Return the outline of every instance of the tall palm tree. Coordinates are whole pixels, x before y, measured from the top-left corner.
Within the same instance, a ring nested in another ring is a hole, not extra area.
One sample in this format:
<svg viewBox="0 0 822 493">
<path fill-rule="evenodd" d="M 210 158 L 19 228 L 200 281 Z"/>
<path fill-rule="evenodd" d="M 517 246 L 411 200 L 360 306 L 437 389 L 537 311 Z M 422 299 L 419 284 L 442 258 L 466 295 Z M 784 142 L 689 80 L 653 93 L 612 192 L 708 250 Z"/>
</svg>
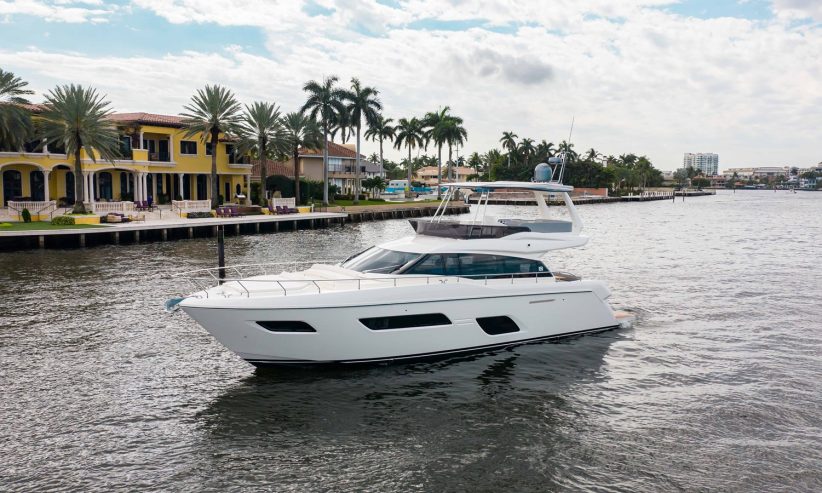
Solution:
<svg viewBox="0 0 822 493">
<path fill-rule="evenodd" d="M 595 161 L 600 157 L 600 153 L 597 152 L 594 148 L 590 148 L 585 154 L 586 155 L 586 159 L 590 161 Z"/>
<path fill-rule="evenodd" d="M 45 107 L 41 114 L 40 128 L 45 144 L 56 143 L 64 147 L 67 154 L 74 156 L 75 196 L 74 213 L 84 213 L 84 181 L 82 177 L 81 148 L 96 164 L 97 154 L 103 159 L 111 162 L 119 156 L 120 144 L 119 137 L 116 127 L 109 118 L 112 112 L 104 96 L 97 93 L 96 89 L 71 84 L 56 87 L 45 96 Z"/>
<path fill-rule="evenodd" d="M 423 122 L 415 117 L 410 119 L 404 118 L 400 119 L 397 126 L 394 147 L 400 150 L 404 144 L 408 150 L 408 159 L 406 163 L 408 184 L 409 188 L 409 197 L 411 186 L 413 169 L 413 165 L 411 157 L 412 149 L 420 147 L 424 144 L 424 129 Z"/>
<path fill-rule="evenodd" d="M 325 77 L 322 83 L 312 80 L 306 83 L 303 88 L 304 92 L 308 93 L 308 98 L 300 111 L 308 113 L 312 119 L 317 120 L 320 124 L 323 134 L 323 205 L 328 207 L 328 138 L 329 130 L 336 117 L 347 111 L 343 100 L 346 94 L 345 90 L 334 86 L 339 79 L 335 76 Z"/>
<path fill-rule="evenodd" d="M 529 138 L 524 138 L 519 144 L 518 149 L 523 155 L 526 166 L 529 164 L 529 160 L 531 156 L 536 150 L 534 146 L 534 140 Z"/>
<path fill-rule="evenodd" d="M 198 89 L 188 105 L 184 106 L 185 112 L 180 114 L 183 118 L 184 138 L 190 138 L 199 134 L 203 143 L 209 142 L 212 148 L 211 185 L 211 209 L 216 209 L 219 204 L 218 200 L 219 192 L 217 170 L 217 152 L 220 133 L 227 134 L 238 133 L 239 128 L 242 121 L 240 104 L 230 90 L 218 85 L 206 85 L 204 89 Z M 229 197 L 224 197 L 227 202 Z"/>
<path fill-rule="evenodd" d="M 332 122 L 329 128 L 330 141 L 335 141 L 339 132 L 341 144 L 345 144 L 353 132 L 353 128 L 348 111 L 333 115 Z"/>
<path fill-rule="evenodd" d="M 447 141 L 446 129 L 447 119 L 451 116 L 447 113 L 451 110 L 449 106 L 445 106 L 436 112 L 428 112 L 423 119 L 425 127 L 425 136 L 437 146 L 438 155 L 437 160 L 438 171 L 437 180 L 437 198 L 441 198 L 442 159 L 442 147 Z"/>
<path fill-rule="evenodd" d="M 19 150 L 33 133 L 32 123 L 29 110 L 22 106 L 30 102 L 24 97 L 33 93 L 34 91 L 24 88 L 29 84 L 10 72 L 0 69 L 0 149 Z"/>
<path fill-rule="evenodd" d="M 537 146 L 536 151 L 536 155 L 546 160 L 555 155 L 556 151 L 554 144 L 543 139 Z"/>
<path fill-rule="evenodd" d="M 511 164 L 511 153 L 516 151 L 517 146 L 516 138 L 519 136 L 512 131 L 504 131 L 502 137 L 499 141 L 504 148 L 508 150 L 508 168 Z"/>
<path fill-rule="evenodd" d="M 368 140 L 378 140 L 380 148 L 379 159 L 381 174 L 382 177 L 385 173 L 384 167 L 383 146 L 384 139 L 393 142 L 396 129 L 391 124 L 394 120 L 390 118 L 385 118 L 381 115 L 378 115 L 378 118 L 369 127 L 365 134 L 365 138 Z"/>
<path fill-rule="evenodd" d="M 300 205 L 300 184 L 299 161 L 299 148 L 314 149 L 318 149 L 322 147 L 322 132 L 316 121 L 301 113 L 293 112 L 286 115 L 282 118 L 282 123 L 286 136 L 286 146 L 294 164 L 294 187 L 295 203 Z"/>
<path fill-rule="evenodd" d="M 356 160 L 354 196 L 354 204 L 359 204 L 360 186 L 360 160 L 361 129 L 364 119 L 370 128 L 376 121 L 382 108 L 382 106 L 378 98 L 378 91 L 371 87 L 363 87 L 357 78 L 351 78 L 351 88 L 347 95 L 347 99 L 349 103 L 347 108 L 350 119 L 356 131 Z"/>
<path fill-rule="evenodd" d="M 257 101 L 250 106 L 247 105 L 239 129 L 241 133 L 241 139 L 237 150 L 243 154 L 249 152 L 257 156 L 260 164 L 260 175 L 261 183 L 259 205 L 267 206 L 267 174 L 266 164 L 267 160 L 275 157 L 286 151 L 286 135 L 281 121 L 279 108 L 275 104 Z"/>
<path fill-rule="evenodd" d="M 578 155 L 573 148 L 575 144 L 563 140 L 558 147 L 559 152 L 565 153 L 567 161 L 571 162 L 575 161 Z"/>
<path fill-rule="evenodd" d="M 455 146 L 459 147 L 464 144 L 467 137 L 467 132 L 463 126 L 463 119 L 454 115 L 447 117 L 444 130 L 449 151 L 448 172 L 449 179 L 453 179 L 452 172 L 452 148 Z"/>
</svg>

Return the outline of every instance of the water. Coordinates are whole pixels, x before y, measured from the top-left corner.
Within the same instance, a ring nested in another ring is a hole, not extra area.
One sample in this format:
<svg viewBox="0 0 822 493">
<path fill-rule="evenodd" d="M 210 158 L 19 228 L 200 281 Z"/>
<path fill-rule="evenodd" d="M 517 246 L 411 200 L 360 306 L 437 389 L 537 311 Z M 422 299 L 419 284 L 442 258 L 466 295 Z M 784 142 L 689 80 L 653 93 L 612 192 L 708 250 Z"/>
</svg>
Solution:
<svg viewBox="0 0 822 493">
<path fill-rule="evenodd" d="M 222 490 L 357 491 L 822 491 L 822 284 L 818 277 L 822 246 L 822 193 L 738 191 L 673 203 L 613 204 L 578 208 L 593 240 L 584 248 L 552 254 L 548 265 L 610 282 L 613 305 L 639 313 L 636 328 L 431 363 L 342 370 L 258 372 L 223 348 L 182 313 L 163 313 L 162 302 L 179 289 L 163 277 L 170 272 L 215 265 L 215 247 L 212 239 L 60 251 L 0 253 L 0 491 Z M 411 231 L 406 222 L 398 220 L 303 232 L 227 238 L 227 258 L 234 263 L 335 258 Z"/>
</svg>

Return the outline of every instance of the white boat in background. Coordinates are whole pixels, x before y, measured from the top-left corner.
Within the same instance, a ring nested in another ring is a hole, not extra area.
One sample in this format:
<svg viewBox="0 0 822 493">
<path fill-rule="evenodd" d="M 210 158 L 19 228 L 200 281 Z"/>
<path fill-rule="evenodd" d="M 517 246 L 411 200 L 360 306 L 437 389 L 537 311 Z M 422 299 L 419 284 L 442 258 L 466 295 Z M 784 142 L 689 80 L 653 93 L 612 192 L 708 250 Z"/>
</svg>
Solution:
<svg viewBox="0 0 822 493">
<path fill-rule="evenodd" d="M 416 234 L 367 249 L 338 264 L 311 263 L 306 268 L 283 271 L 282 265 L 225 267 L 231 278 L 220 279 L 216 268 L 187 273 L 184 278 L 198 286 L 197 291 L 175 303 L 201 325 L 221 343 L 253 365 L 304 365 L 401 361 L 478 351 L 607 330 L 632 324 L 633 315 L 613 311 L 607 301 L 611 293 L 604 282 L 552 271 L 541 259 L 550 251 L 583 246 L 589 239 L 581 233 L 583 225 L 568 193 L 574 189 L 555 179 L 548 163 L 537 166 L 535 182 L 451 183 L 435 216 L 411 221 Z M 535 219 L 487 217 L 488 194 L 495 190 L 533 191 L 541 216 Z M 482 193 L 471 219 L 459 221 L 445 220 L 445 206 L 461 189 Z M 571 220 L 550 219 L 544 194 L 562 195 Z M 246 275 L 253 268 L 258 275 Z"/>
</svg>

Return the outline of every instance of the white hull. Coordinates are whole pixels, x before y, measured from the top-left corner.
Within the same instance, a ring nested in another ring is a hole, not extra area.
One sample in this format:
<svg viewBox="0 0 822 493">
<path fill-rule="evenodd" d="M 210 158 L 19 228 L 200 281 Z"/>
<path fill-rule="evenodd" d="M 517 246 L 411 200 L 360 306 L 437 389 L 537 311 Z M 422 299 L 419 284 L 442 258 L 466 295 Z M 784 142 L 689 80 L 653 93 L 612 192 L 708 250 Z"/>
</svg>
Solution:
<svg viewBox="0 0 822 493">
<path fill-rule="evenodd" d="M 310 295 L 188 299 L 180 306 L 221 343 L 247 361 L 256 365 L 341 363 L 361 363 L 422 358 L 473 351 L 615 328 L 621 324 L 605 300 L 609 293 L 604 284 L 596 281 L 554 282 L 514 282 L 498 280 L 486 284 L 450 283 L 349 291 L 335 291 Z M 451 323 L 431 326 L 374 330 L 366 326 L 361 319 L 442 313 Z M 509 317 L 516 325 L 519 331 L 495 335 L 487 334 L 476 320 L 486 317 Z M 298 321 L 310 325 L 317 332 L 273 332 L 259 325 L 260 321 Z"/>
</svg>

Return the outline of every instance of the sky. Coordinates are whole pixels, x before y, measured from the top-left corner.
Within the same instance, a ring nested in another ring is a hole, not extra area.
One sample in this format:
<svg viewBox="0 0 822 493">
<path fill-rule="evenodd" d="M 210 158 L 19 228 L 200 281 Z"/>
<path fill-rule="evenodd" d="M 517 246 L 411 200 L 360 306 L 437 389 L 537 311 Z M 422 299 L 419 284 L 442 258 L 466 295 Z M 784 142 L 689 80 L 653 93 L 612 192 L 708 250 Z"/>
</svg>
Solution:
<svg viewBox="0 0 822 493">
<path fill-rule="evenodd" d="M 592 147 L 605 154 L 646 154 L 659 169 L 672 170 L 681 166 L 684 152 L 714 152 L 720 155 L 720 167 L 785 165 L 805 167 L 822 161 L 822 0 L 221 0 L 0 0 L 0 66 L 29 81 L 35 103 L 52 87 L 70 82 L 94 86 L 107 95 L 116 111 L 179 114 L 197 88 L 217 83 L 232 88 L 241 102 L 273 101 L 285 112 L 298 110 L 304 101 L 304 82 L 335 74 L 345 86 L 354 77 L 379 90 L 386 118 L 420 116 L 446 105 L 464 120 L 469 139 L 461 154 L 498 148 L 502 131 L 513 131 L 520 137 L 557 143 L 568 138 L 573 118 L 572 141 L 579 152 Z M 363 143 L 364 155 L 378 150 L 376 143 Z M 386 156 L 398 160 L 405 152 L 386 149 Z"/>
</svg>

